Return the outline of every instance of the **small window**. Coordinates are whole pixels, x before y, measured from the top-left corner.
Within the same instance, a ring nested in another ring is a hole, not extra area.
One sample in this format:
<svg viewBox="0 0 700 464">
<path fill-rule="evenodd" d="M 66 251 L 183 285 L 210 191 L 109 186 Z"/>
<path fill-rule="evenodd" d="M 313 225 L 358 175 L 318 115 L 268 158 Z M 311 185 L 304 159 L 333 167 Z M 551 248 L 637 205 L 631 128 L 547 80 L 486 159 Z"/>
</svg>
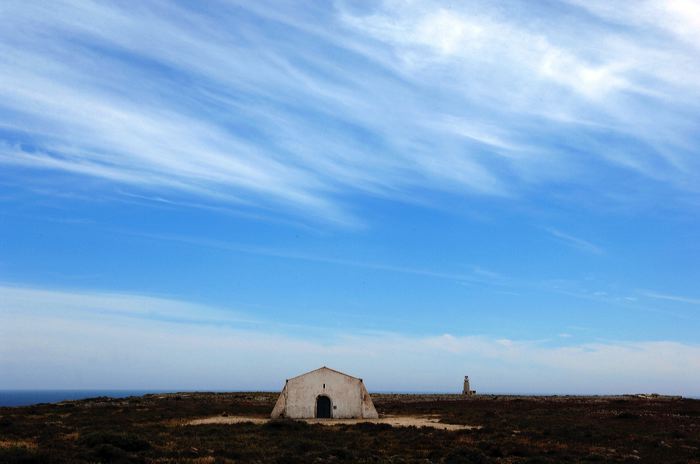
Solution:
<svg viewBox="0 0 700 464">
<path fill-rule="evenodd" d="M 323 387 L 325 390 L 325 384 L 324 382 Z"/>
</svg>

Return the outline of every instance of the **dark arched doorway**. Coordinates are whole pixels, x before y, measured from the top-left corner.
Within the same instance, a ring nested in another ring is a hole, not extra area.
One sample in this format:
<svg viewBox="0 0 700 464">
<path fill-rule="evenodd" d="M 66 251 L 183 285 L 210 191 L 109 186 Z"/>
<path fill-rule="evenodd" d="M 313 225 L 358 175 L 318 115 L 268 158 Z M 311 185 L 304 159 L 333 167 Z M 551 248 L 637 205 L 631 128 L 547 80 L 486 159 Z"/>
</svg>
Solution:
<svg viewBox="0 0 700 464">
<path fill-rule="evenodd" d="M 331 402 L 329 397 L 321 395 L 317 397 L 316 406 L 316 418 L 331 418 Z"/>
</svg>

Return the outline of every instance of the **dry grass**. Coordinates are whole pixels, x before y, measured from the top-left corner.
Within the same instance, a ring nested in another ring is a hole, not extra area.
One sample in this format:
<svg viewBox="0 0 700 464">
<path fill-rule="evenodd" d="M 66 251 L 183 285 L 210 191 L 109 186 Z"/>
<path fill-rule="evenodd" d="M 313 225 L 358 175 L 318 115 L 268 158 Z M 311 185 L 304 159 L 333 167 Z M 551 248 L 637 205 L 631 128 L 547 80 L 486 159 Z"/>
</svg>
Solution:
<svg viewBox="0 0 700 464">
<path fill-rule="evenodd" d="M 36 441 L 29 439 L 0 439 L 0 449 L 23 448 L 30 450 L 36 450 L 38 447 Z"/>
</svg>

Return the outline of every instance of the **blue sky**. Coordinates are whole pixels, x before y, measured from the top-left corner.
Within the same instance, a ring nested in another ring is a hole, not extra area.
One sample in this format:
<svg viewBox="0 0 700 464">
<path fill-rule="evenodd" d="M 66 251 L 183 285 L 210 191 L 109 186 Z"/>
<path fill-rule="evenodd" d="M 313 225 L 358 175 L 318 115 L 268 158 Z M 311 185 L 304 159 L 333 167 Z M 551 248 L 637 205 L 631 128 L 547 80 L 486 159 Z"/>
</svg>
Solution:
<svg viewBox="0 0 700 464">
<path fill-rule="evenodd" d="M 619 2 L 590 0 L 437 2 L 388 0 L 383 2 L 171 2 L 5 1 L 0 12 L 0 206 L 0 388 L 277 389 L 286 378 L 325 364 L 365 378 L 370 390 L 459 391 L 462 375 L 469 374 L 476 390 L 498 392 L 606 393 L 648 391 L 700 395 L 700 79 L 700 6 L 690 0 Z"/>
</svg>

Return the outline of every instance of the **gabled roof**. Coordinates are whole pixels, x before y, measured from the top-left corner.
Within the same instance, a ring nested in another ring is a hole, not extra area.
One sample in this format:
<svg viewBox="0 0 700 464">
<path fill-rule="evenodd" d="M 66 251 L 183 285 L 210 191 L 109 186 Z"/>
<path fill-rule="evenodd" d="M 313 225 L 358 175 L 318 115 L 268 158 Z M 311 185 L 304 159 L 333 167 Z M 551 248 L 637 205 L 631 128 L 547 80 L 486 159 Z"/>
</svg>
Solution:
<svg viewBox="0 0 700 464">
<path fill-rule="evenodd" d="M 287 379 L 287 381 L 295 379 L 318 371 L 325 370 L 338 374 L 354 379 L 358 380 L 362 383 L 362 379 L 352 376 L 336 370 L 324 366 L 321 367 L 313 370 L 296 376 L 289 379 Z"/>
</svg>

